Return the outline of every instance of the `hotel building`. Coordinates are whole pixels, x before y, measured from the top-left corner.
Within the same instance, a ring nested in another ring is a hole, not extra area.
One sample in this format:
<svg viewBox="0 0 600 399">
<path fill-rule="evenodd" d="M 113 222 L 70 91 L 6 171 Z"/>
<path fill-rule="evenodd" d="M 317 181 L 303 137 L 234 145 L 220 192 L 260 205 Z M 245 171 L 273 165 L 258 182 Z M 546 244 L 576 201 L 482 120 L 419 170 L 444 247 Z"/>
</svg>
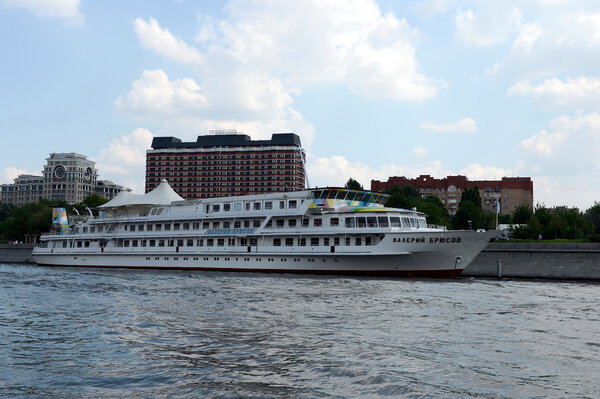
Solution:
<svg viewBox="0 0 600 399">
<path fill-rule="evenodd" d="M 409 185 L 418 189 L 422 195 L 435 195 L 443 202 L 450 215 L 454 215 L 458 209 L 462 193 L 467 188 L 478 188 L 484 210 L 495 212 L 497 200 L 500 205 L 500 214 L 510 214 L 518 205 L 526 205 L 533 208 L 533 183 L 529 177 L 504 177 L 500 180 L 492 180 L 470 181 L 464 176 L 451 176 L 441 179 L 435 179 L 428 175 L 422 175 L 414 179 L 409 179 L 405 177 L 390 177 L 386 182 L 371 180 L 371 191 L 382 191 L 397 186 L 401 187 Z"/>
<path fill-rule="evenodd" d="M 302 150 L 299 136 L 292 133 L 273 133 L 270 140 L 253 140 L 247 135 L 231 131 L 213 131 L 212 134 L 198 136 L 196 142 L 184 142 L 174 137 L 154 137 L 151 149 L 146 152 L 146 176 L 145 189 L 147 193 L 159 184 L 162 179 L 166 179 L 174 190 L 185 199 L 191 199 L 291 191 L 305 189 L 305 171 L 304 166 L 305 156 Z"/>
</svg>

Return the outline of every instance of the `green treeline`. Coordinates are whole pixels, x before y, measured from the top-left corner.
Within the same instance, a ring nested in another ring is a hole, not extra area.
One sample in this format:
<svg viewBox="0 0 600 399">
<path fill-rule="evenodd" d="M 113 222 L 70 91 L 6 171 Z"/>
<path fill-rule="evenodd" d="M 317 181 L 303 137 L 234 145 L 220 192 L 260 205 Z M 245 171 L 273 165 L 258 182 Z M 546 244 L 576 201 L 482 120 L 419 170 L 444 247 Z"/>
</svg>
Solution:
<svg viewBox="0 0 600 399">
<path fill-rule="evenodd" d="M 69 214 L 75 213 L 74 208 L 82 215 L 88 212 L 86 208 L 94 208 L 109 201 L 98 195 L 90 195 L 81 204 L 70 205 L 63 201 L 51 201 L 43 199 L 36 202 L 26 204 L 22 206 L 17 206 L 6 203 L 0 203 L 0 242 L 13 241 L 25 242 L 27 236 L 37 236 L 50 230 L 52 222 L 52 208 L 59 207 L 65 208 Z"/>
</svg>

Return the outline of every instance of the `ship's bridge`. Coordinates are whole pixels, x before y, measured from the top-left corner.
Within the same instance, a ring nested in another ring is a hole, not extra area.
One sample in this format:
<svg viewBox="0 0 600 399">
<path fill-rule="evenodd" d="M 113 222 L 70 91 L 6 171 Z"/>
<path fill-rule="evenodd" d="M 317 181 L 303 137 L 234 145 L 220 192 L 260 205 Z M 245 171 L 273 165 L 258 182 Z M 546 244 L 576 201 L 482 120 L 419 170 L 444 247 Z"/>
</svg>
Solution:
<svg viewBox="0 0 600 399">
<path fill-rule="evenodd" d="M 346 205 L 373 207 L 383 207 L 390 195 L 386 194 L 363 190 L 355 190 L 343 188 L 328 187 L 326 188 L 319 188 L 311 190 L 313 197 L 313 203 L 316 205 L 320 203 L 324 205 L 330 202 L 334 202 L 338 204 L 342 203 Z"/>
</svg>

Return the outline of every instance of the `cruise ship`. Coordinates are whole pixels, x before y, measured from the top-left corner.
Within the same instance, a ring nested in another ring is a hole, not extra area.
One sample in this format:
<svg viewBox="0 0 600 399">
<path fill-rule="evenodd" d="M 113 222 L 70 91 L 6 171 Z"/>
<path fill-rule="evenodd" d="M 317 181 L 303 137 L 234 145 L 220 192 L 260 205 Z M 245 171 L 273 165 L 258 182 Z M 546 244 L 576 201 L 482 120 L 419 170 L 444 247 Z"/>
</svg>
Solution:
<svg viewBox="0 0 600 399">
<path fill-rule="evenodd" d="M 340 188 L 313 188 L 300 191 L 193 200 L 183 200 L 164 179 L 155 189 L 144 195 L 123 192 L 88 215 L 73 218 L 61 228 L 41 236 L 40 244 L 34 248 L 33 255 L 38 264 L 52 266 L 204 270 L 221 271 L 377 275 L 413 277 L 456 277 L 496 235 L 496 231 L 451 230 L 427 224 L 425 215 L 418 211 L 385 207 L 386 194 Z"/>
</svg>

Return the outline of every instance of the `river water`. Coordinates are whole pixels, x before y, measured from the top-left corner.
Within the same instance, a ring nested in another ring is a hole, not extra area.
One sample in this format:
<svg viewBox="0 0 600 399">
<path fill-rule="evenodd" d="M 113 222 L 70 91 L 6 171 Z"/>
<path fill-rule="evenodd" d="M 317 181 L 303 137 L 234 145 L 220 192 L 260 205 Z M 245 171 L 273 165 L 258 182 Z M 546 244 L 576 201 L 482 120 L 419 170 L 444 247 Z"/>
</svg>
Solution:
<svg viewBox="0 0 600 399">
<path fill-rule="evenodd" d="M 577 282 L 488 280 L 463 278 L 450 280 L 388 279 L 228 273 L 135 271 L 61 268 L 0 264 L 0 398 L 457 398 L 596 398 L 600 397 L 600 284 Z"/>
</svg>

